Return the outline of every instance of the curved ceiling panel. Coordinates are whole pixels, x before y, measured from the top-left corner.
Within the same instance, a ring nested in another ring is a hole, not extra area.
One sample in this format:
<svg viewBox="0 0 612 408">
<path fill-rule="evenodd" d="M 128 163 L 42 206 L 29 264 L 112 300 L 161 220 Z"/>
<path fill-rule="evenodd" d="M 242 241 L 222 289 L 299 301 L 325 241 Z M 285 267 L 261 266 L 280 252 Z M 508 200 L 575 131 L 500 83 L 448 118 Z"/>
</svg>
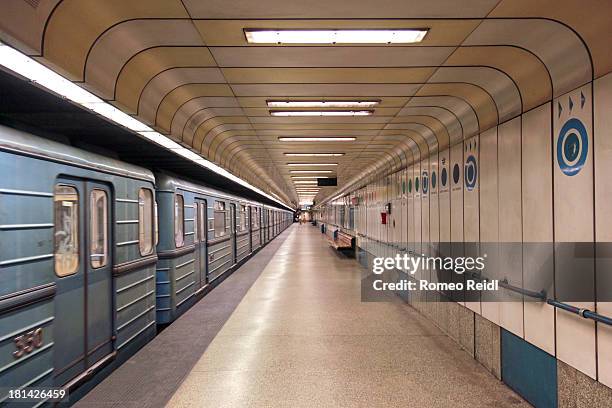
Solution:
<svg viewBox="0 0 612 408">
<path fill-rule="evenodd" d="M 431 117 L 436 119 L 442 123 L 445 128 L 449 138 L 449 143 L 453 144 L 463 139 L 463 129 L 460 121 L 452 112 L 447 109 L 440 107 L 404 107 L 398 114 L 396 119 L 400 120 L 404 117 L 433 115 Z M 444 144 L 442 142 L 440 148 L 442 148 Z"/>
<path fill-rule="evenodd" d="M 43 46 L 42 52 L 44 57 L 55 65 L 59 66 L 75 80 L 84 80 L 84 69 L 89 52 L 100 36 L 115 25 L 125 21 L 136 19 L 181 19 L 189 17 L 180 0 L 105 0 L 102 11 L 99 0 L 62 0 L 49 17 L 44 33 Z M 123 47 L 131 48 L 132 39 L 124 39 L 123 43 L 115 44 L 119 48 L 112 51 L 120 52 Z M 137 44 L 144 39 L 136 39 Z"/>
<path fill-rule="evenodd" d="M 523 110 L 529 110 L 544 103 L 552 98 L 552 80 L 546 67 L 537 56 L 526 50 L 511 46 L 471 46 L 458 48 L 446 61 L 444 66 L 487 66 L 500 71 L 509 77 L 519 89 L 522 98 Z"/>
<path fill-rule="evenodd" d="M 404 116 L 395 118 L 392 122 L 385 127 L 385 131 L 392 131 L 404 129 L 409 129 L 417 131 L 424 135 L 428 141 L 429 148 L 432 152 L 440 148 L 448 146 L 450 139 L 449 134 L 444 124 L 437 119 L 430 116 Z"/>
<path fill-rule="evenodd" d="M 172 90 L 161 100 L 157 109 L 157 115 L 156 122 L 167 132 L 169 132 L 172 124 L 172 119 L 180 108 L 185 104 L 195 98 L 209 97 L 234 99 L 231 88 L 226 84 L 186 84 Z M 207 105 L 202 105 L 202 109 L 206 109 Z"/>
<path fill-rule="evenodd" d="M 526 0 L 516 0 L 510 1 L 506 0 L 501 2 L 491 13 L 490 17 L 522 17 L 529 18 L 538 17 L 552 19 L 566 25 L 575 31 L 586 44 L 592 57 L 595 70 L 595 78 L 612 71 L 612 55 L 609 40 L 612 23 L 612 3 L 608 0 L 589 0 L 587 4 L 581 0 L 568 0 L 561 2 L 557 0 L 540 0 L 536 1 Z"/>
<path fill-rule="evenodd" d="M 136 113 L 138 106 L 138 99 L 146 85 L 150 81 L 158 75 L 168 70 L 178 67 L 205 67 L 207 66 L 216 67 L 214 60 L 206 47 L 155 47 L 140 52 L 129 59 L 121 69 L 116 81 L 114 99 L 129 109 L 131 113 Z"/>
<path fill-rule="evenodd" d="M 456 0 L 429 0 L 425 2 L 407 2 L 403 0 L 381 0 L 374 2 L 367 0 L 352 0 L 349 6 L 343 2 L 332 2 L 325 0 L 313 0 L 306 2 L 289 2 L 282 0 L 260 0 L 255 4 L 250 0 L 237 0 L 232 2 L 232 6 L 228 7 L 227 2 L 223 0 L 209 0 L 205 2 L 198 0 L 183 0 L 188 10 L 194 18 L 221 18 L 226 19 L 249 18 L 309 18 L 316 19 L 321 17 L 334 18 L 391 18 L 401 16 L 405 18 L 430 17 L 434 18 L 447 17 L 485 17 L 496 5 L 499 0 L 472 0 L 463 3 L 458 8 Z"/>
<path fill-rule="evenodd" d="M 479 87 L 489 94 L 495 102 L 499 116 L 499 121 L 502 122 L 522 114 L 522 108 L 521 95 L 516 85 L 509 76 L 500 71 L 484 67 L 440 67 L 427 82 L 432 83 L 456 82 L 473 84 Z"/>
<path fill-rule="evenodd" d="M 496 104 L 491 95 L 482 88 L 475 85 L 462 83 L 452 84 L 437 84 L 427 84 L 422 87 L 417 94 L 417 96 L 452 96 L 463 100 L 475 111 L 478 121 L 479 132 L 497 124 L 499 116 Z"/>
<path fill-rule="evenodd" d="M 474 109 L 471 105 L 461 98 L 450 96 L 424 96 L 412 98 L 406 107 L 441 108 L 451 112 L 458 120 L 461 124 L 464 138 L 477 134 L 479 130 L 478 118 Z"/>
<path fill-rule="evenodd" d="M 512 45 L 528 50 L 537 56 L 547 68 L 552 79 L 554 92 L 554 97 L 558 96 L 588 82 L 593 79 L 591 60 L 587 49 L 579 37 L 568 28 L 556 22 L 538 19 L 492 19 L 483 21 L 478 27 L 465 41 L 463 45 Z"/>
<path fill-rule="evenodd" d="M 304 47 L 265 47 L 209 47 L 212 53 L 220 67 L 268 67 L 272 68 L 287 67 L 401 67 L 440 66 L 455 48 L 451 47 L 353 47 L 349 46 L 335 47 L 320 47 L 316 46 Z"/>
<path fill-rule="evenodd" d="M 151 123 L 156 123 L 158 109 L 162 100 L 172 91 L 188 83 L 223 84 L 225 83 L 223 76 L 218 68 L 209 67 L 205 68 L 176 68 L 164 71 L 150 80 L 140 95 L 138 107 L 138 113 L 140 117 Z"/>
<path fill-rule="evenodd" d="M 36 2 L 20 0 L 3 0 L 2 5 L 2 13 L 0 13 L 0 40 L 19 48 L 28 55 L 40 55 L 42 52 L 42 38 L 46 22 L 50 14 L 61 0 L 51 0 Z"/>
<path fill-rule="evenodd" d="M 87 87 L 95 92 L 104 99 L 114 99 L 114 91 L 117 78 L 123 67 L 130 58 L 145 49 L 156 46 L 193 46 L 202 45 L 198 32 L 194 28 L 190 20 L 156 20 L 134 20 L 121 23 L 112 27 L 102 35 L 93 43 L 85 61 L 85 79 Z"/>
<path fill-rule="evenodd" d="M 394 83 L 424 83 L 436 69 L 435 67 L 379 68 L 289 68 L 223 68 L 223 72 L 228 82 L 235 84 L 241 84 L 245 83 L 256 84 L 278 83 L 289 84 L 307 84 L 312 83 L 323 84 L 346 83 L 361 84 Z"/>
</svg>

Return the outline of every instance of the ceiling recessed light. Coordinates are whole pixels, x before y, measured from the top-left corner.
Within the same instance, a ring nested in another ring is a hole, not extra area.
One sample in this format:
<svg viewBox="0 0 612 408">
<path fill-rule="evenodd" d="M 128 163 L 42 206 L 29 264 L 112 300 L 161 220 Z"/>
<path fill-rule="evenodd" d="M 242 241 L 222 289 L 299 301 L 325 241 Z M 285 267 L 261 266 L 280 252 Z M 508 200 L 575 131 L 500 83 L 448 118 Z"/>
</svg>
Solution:
<svg viewBox="0 0 612 408">
<path fill-rule="evenodd" d="M 421 42 L 429 30 L 425 28 L 411 29 L 258 29 L 246 28 L 244 31 L 247 42 L 257 44 L 402 44 Z"/>
<path fill-rule="evenodd" d="M 336 157 L 345 155 L 345 153 L 283 153 L 287 156 L 304 157 Z"/>
<path fill-rule="evenodd" d="M 326 178 L 330 178 L 327 176 L 291 176 L 292 179 L 311 179 Z"/>
<path fill-rule="evenodd" d="M 317 184 L 317 181 L 315 180 L 298 180 L 294 181 L 294 184 Z"/>
<path fill-rule="evenodd" d="M 357 139 L 354 137 L 278 137 L 279 141 L 286 142 L 337 142 L 354 141 Z"/>
<path fill-rule="evenodd" d="M 337 163 L 287 163 L 288 166 L 336 166 L 339 164 Z"/>
<path fill-rule="evenodd" d="M 273 108 L 344 108 L 371 108 L 379 104 L 380 100 L 356 101 L 342 101 L 336 100 L 338 101 L 266 101 L 268 107 Z"/>
<path fill-rule="evenodd" d="M 301 174 L 328 174 L 334 172 L 331 170 L 290 170 L 290 173 Z"/>
<path fill-rule="evenodd" d="M 275 116 L 281 116 L 285 117 L 300 116 L 368 116 L 373 114 L 373 110 L 341 110 L 331 111 L 333 110 L 323 111 L 278 111 L 270 110 L 270 115 Z"/>
</svg>

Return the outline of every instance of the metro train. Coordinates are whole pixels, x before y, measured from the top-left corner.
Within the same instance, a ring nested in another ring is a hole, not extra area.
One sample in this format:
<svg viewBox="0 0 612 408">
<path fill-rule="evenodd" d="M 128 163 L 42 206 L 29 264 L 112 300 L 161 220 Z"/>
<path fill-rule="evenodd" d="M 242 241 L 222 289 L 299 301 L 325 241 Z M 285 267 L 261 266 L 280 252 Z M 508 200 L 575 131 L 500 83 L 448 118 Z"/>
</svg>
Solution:
<svg viewBox="0 0 612 408">
<path fill-rule="evenodd" d="M 156 335 L 159 326 L 171 323 L 214 286 L 293 222 L 293 212 L 235 196 L 167 174 L 154 174 L 149 170 L 0 125 L 0 268 L 0 405 L 7 403 L 8 391 L 26 387 L 46 388 L 53 387 L 71 391 L 70 403 L 77 399 Z"/>
</svg>

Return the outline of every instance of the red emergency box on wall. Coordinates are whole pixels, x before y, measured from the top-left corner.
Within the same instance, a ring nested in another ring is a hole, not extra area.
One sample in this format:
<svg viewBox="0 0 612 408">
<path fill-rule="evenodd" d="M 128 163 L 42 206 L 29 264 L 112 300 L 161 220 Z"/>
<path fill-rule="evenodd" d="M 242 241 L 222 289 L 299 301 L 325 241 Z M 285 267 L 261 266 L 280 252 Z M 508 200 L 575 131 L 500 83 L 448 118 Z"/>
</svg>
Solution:
<svg viewBox="0 0 612 408">
<path fill-rule="evenodd" d="M 385 212 L 381 212 L 381 224 L 387 224 L 387 213 Z"/>
</svg>

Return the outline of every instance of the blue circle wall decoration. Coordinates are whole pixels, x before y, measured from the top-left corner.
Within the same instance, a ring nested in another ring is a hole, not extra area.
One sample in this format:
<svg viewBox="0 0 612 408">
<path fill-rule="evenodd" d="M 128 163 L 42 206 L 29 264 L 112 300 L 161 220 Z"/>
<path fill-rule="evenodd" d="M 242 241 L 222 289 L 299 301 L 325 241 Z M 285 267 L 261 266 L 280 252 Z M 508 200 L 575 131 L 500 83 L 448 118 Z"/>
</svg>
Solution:
<svg viewBox="0 0 612 408">
<path fill-rule="evenodd" d="M 431 182 L 433 190 L 434 189 L 436 188 L 437 178 L 436 172 L 434 171 L 432 171 Z"/>
<path fill-rule="evenodd" d="M 575 176 L 584 167 L 588 153 L 588 134 L 585 126 L 578 118 L 570 118 L 565 122 L 560 131 L 557 140 L 557 162 L 562 172 L 568 176 Z"/>
<path fill-rule="evenodd" d="M 418 175 L 415 179 L 415 191 L 418 192 L 419 190 L 419 179 Z"/>
<path fill-rule="evenodd" d="M 443 168 L 441 174 L 441 182 L 443 187 L 445 187 L 447 183 L 447 177 L 448 179 L 447 170 L 446 168 Z"/>
<path fill-rule="evenodd" d="M 466 160 L 465 165 L 464 171 L 465 185 L 468 191 L 472 191 L 476 185 L 478 172 L 476 159 L 473 155 L 469 155 Z"/>
<path fill-rule="evenodd" d="M 424 194 L 426 194 L 428 193 L 429 183 L 429 178 L 428 173 L 427 171 L 423 171 L 422 174 L 422 190 Z"/>
</svg>

